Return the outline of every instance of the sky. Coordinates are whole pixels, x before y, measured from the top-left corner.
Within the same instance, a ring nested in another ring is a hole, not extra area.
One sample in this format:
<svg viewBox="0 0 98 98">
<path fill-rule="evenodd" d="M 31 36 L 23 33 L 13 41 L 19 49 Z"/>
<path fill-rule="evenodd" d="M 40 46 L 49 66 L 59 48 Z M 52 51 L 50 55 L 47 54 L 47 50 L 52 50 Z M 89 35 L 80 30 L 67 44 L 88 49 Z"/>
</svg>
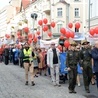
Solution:
<svg viewBox="0 0 98 98">
<path fill-rule="evenodd" d="M 0 0 L 1 1 L 0 4 L 0 9 L 4 7 L 10 3 L 8 2 L 12 0 Z"/>
</svg>

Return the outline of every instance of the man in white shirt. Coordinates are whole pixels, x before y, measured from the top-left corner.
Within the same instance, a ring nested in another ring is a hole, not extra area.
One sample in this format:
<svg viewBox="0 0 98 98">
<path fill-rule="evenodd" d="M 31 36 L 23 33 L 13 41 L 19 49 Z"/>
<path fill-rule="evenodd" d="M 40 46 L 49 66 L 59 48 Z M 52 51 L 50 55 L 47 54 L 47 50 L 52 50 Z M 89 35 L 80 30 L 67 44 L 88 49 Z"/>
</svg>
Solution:
<svg viewBox="0 0 98 98">
<path fill-rule="evenodd" d="M 53 41 L 51 44 L 51 48 L 48 50 L 47 55 L 47 64 L 50 68 L 52 81 L 54 86 L 60 86 L 58 87 L 62 86 L 59 84 L 59 64 L 60 66 L 59 61 L 59 55 L 60 51 L 55 47 L 55 43 Z"/>
</svg>

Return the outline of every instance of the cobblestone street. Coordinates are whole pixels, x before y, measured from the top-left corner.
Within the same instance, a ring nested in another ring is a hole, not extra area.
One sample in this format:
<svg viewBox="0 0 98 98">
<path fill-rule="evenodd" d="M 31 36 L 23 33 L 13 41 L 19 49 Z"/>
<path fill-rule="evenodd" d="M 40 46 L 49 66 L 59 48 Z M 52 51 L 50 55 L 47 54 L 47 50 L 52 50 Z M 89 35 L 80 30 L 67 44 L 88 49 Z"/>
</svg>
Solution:
<svg viewBox="0 0 98 98">
<path fill-rule="evenodd" d="M 68 82 L 67 80 L 65 84 L 64 85 L 63 83 L 61 87 L 55 87 L 52 85 L 50 77 L 46 76 L 40 76 L 37 78 L 35 78 L 35 83 L 37 84 L 33 87 L 34 86 L 31 86 L 30 81 L 28 86 L 23 85 L 25 84 L 24 75 L 24 69 L 20 68 L 19 66 L 11 65 L 11 64 L 6 66 L 2 62 L 0 65 L 0 98 L 98 98 L 98 90 L 97 92 L 96 86 L 91 86 L 90 88 L 91 92 L 90 94 L 86 94 L 83 86 L 83 83 L 81 83 L 81 87 L 76 87 L 77 94 L 69 94 L 68 91 Z"/>
</svg>

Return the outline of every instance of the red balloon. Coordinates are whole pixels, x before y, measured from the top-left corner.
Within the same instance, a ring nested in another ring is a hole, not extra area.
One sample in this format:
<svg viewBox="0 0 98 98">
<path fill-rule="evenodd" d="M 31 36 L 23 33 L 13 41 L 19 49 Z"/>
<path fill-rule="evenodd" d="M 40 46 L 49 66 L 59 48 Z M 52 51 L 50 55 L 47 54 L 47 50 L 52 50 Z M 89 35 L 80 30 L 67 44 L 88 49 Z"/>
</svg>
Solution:
<svg viewBox="0 0 98 98">
<path fill-rule="evenodd" d="M 80 28 L 80 23 L 77 22 L 75 25 L 75 28 L 78 29 Z"/>
<path fill-rule="evenodd" d="M 72 28 L 73 26 L 72 22 L 71 24 L 70 22 L 68 25 L 69 28 Z"/>
<path fill-rule="evenodd" d="M 43 21 L 41 20 L 39 20 L 38 23 L 41 27 L 43 23 Z"/>
<path fill-rule="evenodd" d="M 75 34 L 74 36 L 74 32 L 70 32 L 70 37 L 73 38 L 74 38 Z"/>
<path fill-rule="evenodd" d="M 29 45 L 32 43 L 29 39 L 28 42 Z"/>
<path fill-rule="evenodd" d="M 28 42 L 30 45 L 32 43 L 32 39 L 29 39 Z"/>
<path fill-rule="evenodd" d="M 62 46 L 60 44 L 57 48 L 61 51 L 62 51 Z"/>
<path fill-rule="evenodd" d="M 44 25 L 45 23 L 46 25 L 48 21 L 45 17 L 43 20 Z"/>
<path fill-rule="evenodd" d="M 98 34 L 98 27 L 97 26 L 94 30 L 94 33 Z"/>
<path fill-rule="evenodd" d="M 5 36 L 7 39 L 11 37 L 10 36 L 9 34 L 5 34 Z"/>
<path fill-rule="evenodd" d="M 19 44 L 17 44 L 17 48 L 20 48 L 22 46 Z"/>
<path fill-rule="evenodd" d="M 43 30 L 44 32 L 48 30 L 48 26 L 46 24 L 43 28 Z"/>
<path fill-rule="evenodd" d="M 17 36 L 21 35 L 20 34 L 20 32 L 17 32 Z"/>
<path fill-rule="evenodd" d="M 9 39 L 10 37 L 10 35 L 7 35 L 6 38 Z"/>
<path fill-rule="evenodd" d="M 40 35 L 40 31 L 37 31 L 36 34 L 39 35 Z"/>
<path fill-rule="evenodd" d="M 28 33 L 28 38 L 33 38 L 33 37 L 32 33 Z"/>
<path fill-rule="evenodd" d="M 95 32 L 94 33 L 94 29 L 90 29 L 89 33 L 91 33 L 89 34 L 93 36 Z"/>
<path fill-rule="evenodd" d="M 51 22 L 51 27 L 55 28 L 53 27 L 55 27 L 55 22 Z"/>
<path fill-rule="evenodd" d="M 52 33 L 50 32 L 48 32 L 48 36 L 51 37 L 52 35 Z"/>
<path fill-rule="evenodd" d="M 21 35 L 20 36 L 19 34 L 18 39 L 21 39 Z"/>
<path fill-rule="evenodd" d="M 70 37 L 70 32 L 68 30 L 65 35 L 67 39 L 68 38 Z"/>
<path fill-rule="evenodd" d="M 61 34 L 60 39 L 64 39 L 64 35 L 63 37 Z"/>
<path fill-rule="evenodd" d="M 27 27 L 25 27 L 24 30 L 25 33 L 28 33 L 29 32 L 29 28 Z"/>
<path fill-rule="evenodd" d="M 70 44 L 68 40 L 65 40 L 64 45 L 67 49 L 70 45 Z"/>
<path fill-rule="evenodd" d="M 37 42 L 37 37 L 34 37 L 33 42 Z"/>
<path fill-rule="evenodd" d="M 6 38 L 8 34 L 5 34 L 5 36 Z"/>
<path fill-rule="evenodd" d="M 60 31 L 64 36 L 66 33 L 66 32 L 65 28 L 61 28 Z"/>
</svg>

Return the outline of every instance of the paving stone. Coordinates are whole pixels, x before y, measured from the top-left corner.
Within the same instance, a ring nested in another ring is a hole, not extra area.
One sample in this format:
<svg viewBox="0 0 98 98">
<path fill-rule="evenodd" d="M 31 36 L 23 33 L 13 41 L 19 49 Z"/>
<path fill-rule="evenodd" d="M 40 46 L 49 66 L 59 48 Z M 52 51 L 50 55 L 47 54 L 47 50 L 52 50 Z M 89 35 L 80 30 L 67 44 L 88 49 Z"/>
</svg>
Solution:
<svg viewBox="0 0 98 98">
<path fill-rule="evenodd" d="M 54 87 L 52 84 L 51 80 L 49 76 L 45 77 L 47 76 L 40 76 L 37 78 L 35 78 L 35 82 L 36 84 L 33 88 L 33 85 L 32 87 L 30 82 L 29 80 L 29 85 L 27 86 L 25 86 L 25 81 L 24 77 L 25 79 L 24 69 L 19 67 L 20 66 L 11 65 L 13 64 L 5 65 L 2 63 L 0 63 L 0 98 L 92 98 L 92 96 L 90 95 L 97 96 L 93 98 L 98 98 L 98 94 L 96 93 L 98 93 L 96 87 L 96 85 L 94 86 L 91 85 L 90 90 L 91 88 L 91 94 L 86 94 L 86 93 L 83 86 L 83 82 L 81 79 L 81 87 L 76 87 L 77 94 L 69 94 L 68 91 L 68 81 L 66 81 L 66 83 L 61 85 L 61 87 Z M 87 96 L 89 95 L 90 97 Z M 82 80 L 82 77 L 81 78 Z"/>
</svg>

